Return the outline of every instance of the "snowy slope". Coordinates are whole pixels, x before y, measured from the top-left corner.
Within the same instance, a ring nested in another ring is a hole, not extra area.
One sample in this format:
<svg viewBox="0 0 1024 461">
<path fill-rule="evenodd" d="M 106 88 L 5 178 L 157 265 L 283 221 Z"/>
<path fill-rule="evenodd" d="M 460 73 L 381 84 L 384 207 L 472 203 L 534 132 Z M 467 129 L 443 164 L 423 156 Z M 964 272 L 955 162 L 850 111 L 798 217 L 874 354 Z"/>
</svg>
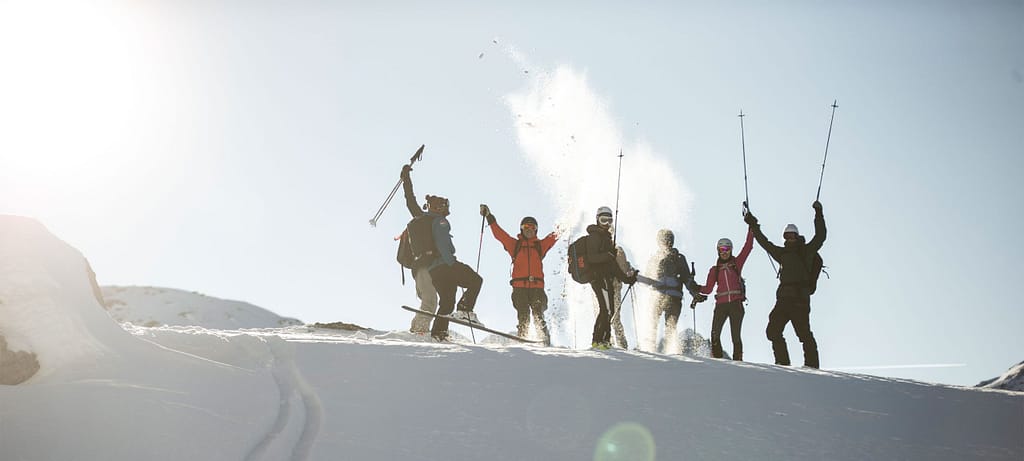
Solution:
<svg viewBox="0 0 1024 461">
<path fill-rule="evenodd" d="M 408 332 L 344 331 L 304 327 L 228 330 L 194 326 L 119 326 L 95 298 L 84 258 L 33 221 L 0 217 L 0 330 L 19 350 L 34 353 L 42 366 L 39 373 L 21 385 L 0 387 L 0 459 L 376 460 L 669 459 L 849 459 L 1018 460 L 1024 458 L 1024 393 L 949 386 L 778 366 L 623 351 L 596 352 L 514 345 L 468 343 L 466 328 L 455 344 L 438 344 Z M 92 347 L 76 356 L 63 343 Z"/>
<path fill-rule="evenodd" d="M 181 326 L 195 325 L 208 328 L 225 329 L 282 327 L 303 324 L 299 320 L 281 317 L 266 309 L 244 302 L 225 300 L 187 291 L 155 287 L 137 287 L 103 286 L 102 292 L 108 312 L 115 320 L 143 326 L 160 326 L 164 325 Z"/>
</svg>

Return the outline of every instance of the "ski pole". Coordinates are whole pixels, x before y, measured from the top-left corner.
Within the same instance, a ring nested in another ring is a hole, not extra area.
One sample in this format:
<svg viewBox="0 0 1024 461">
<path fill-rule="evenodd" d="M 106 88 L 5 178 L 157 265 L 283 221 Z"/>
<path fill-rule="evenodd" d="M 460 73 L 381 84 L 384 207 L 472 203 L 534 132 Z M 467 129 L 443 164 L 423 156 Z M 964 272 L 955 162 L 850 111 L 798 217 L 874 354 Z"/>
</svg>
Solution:
<svg viewBox="0 0 1024 461">
<path fill-rule="evenodd" d="M 400 179 L 374 216 L 369 222 L 371 226 L 375 227 L 379 218 L 380 218 L 384 211 L 388 206 L 402 184 L 402 179 Z M 409 165 L 410 167 L 418 160 L 422 160 L 422 153 L 426 145 L 421 145 L 421 146 L 410 159 Z"/>
<path fill-rule="evenodd" d="M 480 238 L 478 250 L 478 256 L 475 270 L 479 273 L 479 269 L 481 258 L 482 248 L 482 244 L 484 235 L 484 231 L 486 222 L 486 217 L 482 217 L 481 225 Z"/>
<path fill-rule="evenodd" d="M 635 292 L 631 292 L 631 309 L 633 316 L 634 337 L 636 342 L 636 347 L 639 351 L 639 336 L 638 331 L 637 318 L 636 301 Z M 630 285 L 630 290 L 632 287 Z"/>
<path fill-rule="evenodd" d="M 616 204 L 614 220 L 613 237 L 613 246 L 615 246 L 617 233 L 618 223 L 619 200 L 621 187 L 622 156 L 623 157 L 622 149 L 620 147 L 620 153 L 618 156 L 619 160 L 618 175 L 617 187 L 616 196 Z"/>
<path fill-rule="evenodd" d="M 827 139 L 825 148 L 824 157 L 822 165 L 821 175 L 819 179 L 819 183 L 817 192 L 816 197 L 816 201 L 819 200 L 825 165 L 827 159 L 827 155 L 831 132 L 834 119 L 835 110 L 838 106 L 837 105 L 837 100 L 834 100 L 833 104 L 831 105 L 832 109 Z"/>
<path fill-rule="evenodd" d="M 697 298 L 698 297 L 694 296 L 691 302 L 691 307 L 693 322 L 693 327 L 691 331 L 690 340 L 691 354 L 695 354 L 696 323 L 696 319 L 695 317 L 696 313 L 695 309 L 697 304 Z M 695 263 L 691 260 L 691 280 L 695 275 Z"/>
<path fill-rule="evenodd" d="M 749 197 L 747 175 L 745 148 L 745 132 L 743 120 L 744 115 L 741 109 L 739 116 L 741 127 L 741 146 L 743 159 L 744 177 L 745 199 L 743 203 L 743 213 L 744 217 L 750 211 L 749 202 Z M 775 265 L 774 260 L 769 256 L 769 261 L 773 269 L 773 271 L 778 277 L 778 270 Z"/>
<path fill-rule="evenodd" d="M 741 108 L 740 114 L 737 116 L 740 118 L 741 128 L 741 146 L 743 159 L 744 179 L 745 200 L 744 205 L 744 211 L 748 210 L 749 197 L 748 186 L 747 168 L 745 150 L 745 133 L 743 121 L 744 115 Z"/>
</svg>

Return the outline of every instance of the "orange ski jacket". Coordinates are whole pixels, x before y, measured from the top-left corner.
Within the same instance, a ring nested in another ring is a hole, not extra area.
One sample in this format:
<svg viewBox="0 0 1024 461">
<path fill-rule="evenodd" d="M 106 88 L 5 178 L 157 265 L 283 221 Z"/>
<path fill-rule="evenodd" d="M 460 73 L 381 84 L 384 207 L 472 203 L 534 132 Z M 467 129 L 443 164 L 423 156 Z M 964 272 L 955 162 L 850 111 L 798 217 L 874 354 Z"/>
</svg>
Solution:
<svg viewBox="0 0 1024 461">
<path fill-rule="evenodd" d="M 511 236 L 495 222 L 490 223 L 491 231 L 496 240 L 500 242 L 512 258 L 512 267 L 510 283 L 512 287 L 531 288 L 544 288 L 543 258 L 556 242 L 558 237 L 556 233 L 552 232 L 542 239 L 534 238 L 528 239 L 519 234 L 515 238 Z"/>
</svg>

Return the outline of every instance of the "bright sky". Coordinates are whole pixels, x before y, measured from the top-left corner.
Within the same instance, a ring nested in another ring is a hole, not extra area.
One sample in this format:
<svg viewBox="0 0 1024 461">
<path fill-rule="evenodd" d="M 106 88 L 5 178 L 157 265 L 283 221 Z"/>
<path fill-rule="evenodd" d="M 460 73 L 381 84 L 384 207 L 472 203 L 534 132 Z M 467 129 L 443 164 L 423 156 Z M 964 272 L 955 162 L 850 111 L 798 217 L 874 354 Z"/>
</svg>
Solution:
<svg viewBox="0 0 1024 461">
<path fill-rule="evenodd" d="M 507 230 L 526 214 L 537 216 L 544 234 L 558 221 L 575 224 L 599 205 L 614 206 L 618 151 L 624 152 L 619 228 L 632 262 L 643 269 L 657 228 L 675 229 L 679 247 L 705 275 L 719 237 L 742 241 L 743 171 L 737 113 L 744 110 L 750 201 L 768 236 L 777 241 L 790 221 L 809 233 L 832 101 L 839 101 L 821 193 L 830 234 L 822 253 L 831 274 L 812 301 L 811 324 L 819 343 L 823 367 L 957 384 L 974 384 L 1022 361 L 1024 313 L 1015 291 L 1022 252 L 1009 232 L 1024 225 L 1019 206 L 1024 140 L 1024 2 L 714 2 L 654 2 L 632 7 L 620 2 L 395 2 L 388 6 L 321 2 L 65 2 L 0 1 L 0 212 L 35 217 L 89 258 L 101 284 L 166 286 L 242 300 L 306 321 L 347 321 L 382 329 L 408 328 L 408 314 L 397 305 L 417 303 L 411 281 L 402 287 L 392 241 L 408 218 L 399 196 L 373 229 L 367 223 L 398 179 L 401 166 L 421 143 L 428 147 L 413 175 L 417 193 L 450 196 L 454 239 L 460 259 L 475 267 L 480 241 L 478 203 L 488 203 Z M 750 292 L 743 334 L 747 361 L 772 362 L 771 349 L 763 335 L 776 281 L 763 250 L 756 249 L 745 272 Z M 507 257 L 487 231 L 480 256 L 484 287 L 477 311 L 488 324 L 513 329 Z M 697 331 L 709 335 L 712 304 L 697 310 Z M 546 260 L 550 279 L 561 267 L 561 243 Z M 586 337 L 593 324 L 582 320 L 566 337 Z M 786 329 L 795 362 L 801 360 L 794 333 Z M 552 287 L 548 297 L 559 304 L 561 287 Z"/>
</svg>

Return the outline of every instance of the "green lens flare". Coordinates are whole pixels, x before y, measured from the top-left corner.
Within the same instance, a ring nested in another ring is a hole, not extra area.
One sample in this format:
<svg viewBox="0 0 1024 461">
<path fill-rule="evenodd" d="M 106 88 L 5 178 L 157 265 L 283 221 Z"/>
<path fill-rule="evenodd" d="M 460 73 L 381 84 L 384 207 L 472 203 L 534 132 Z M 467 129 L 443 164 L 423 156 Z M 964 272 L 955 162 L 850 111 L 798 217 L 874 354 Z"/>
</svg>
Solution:
<svg viewBox="0 0 1024 461">
<path fill-rule="evenodd" d="M 617 424 L 605 432 L 598 441 L 594 456 L 594 461 L 653 461 L 655 457 L 655 444 L 654 439 L 649 430 L 639 423 L 626 422 Z"/>
</svg>

